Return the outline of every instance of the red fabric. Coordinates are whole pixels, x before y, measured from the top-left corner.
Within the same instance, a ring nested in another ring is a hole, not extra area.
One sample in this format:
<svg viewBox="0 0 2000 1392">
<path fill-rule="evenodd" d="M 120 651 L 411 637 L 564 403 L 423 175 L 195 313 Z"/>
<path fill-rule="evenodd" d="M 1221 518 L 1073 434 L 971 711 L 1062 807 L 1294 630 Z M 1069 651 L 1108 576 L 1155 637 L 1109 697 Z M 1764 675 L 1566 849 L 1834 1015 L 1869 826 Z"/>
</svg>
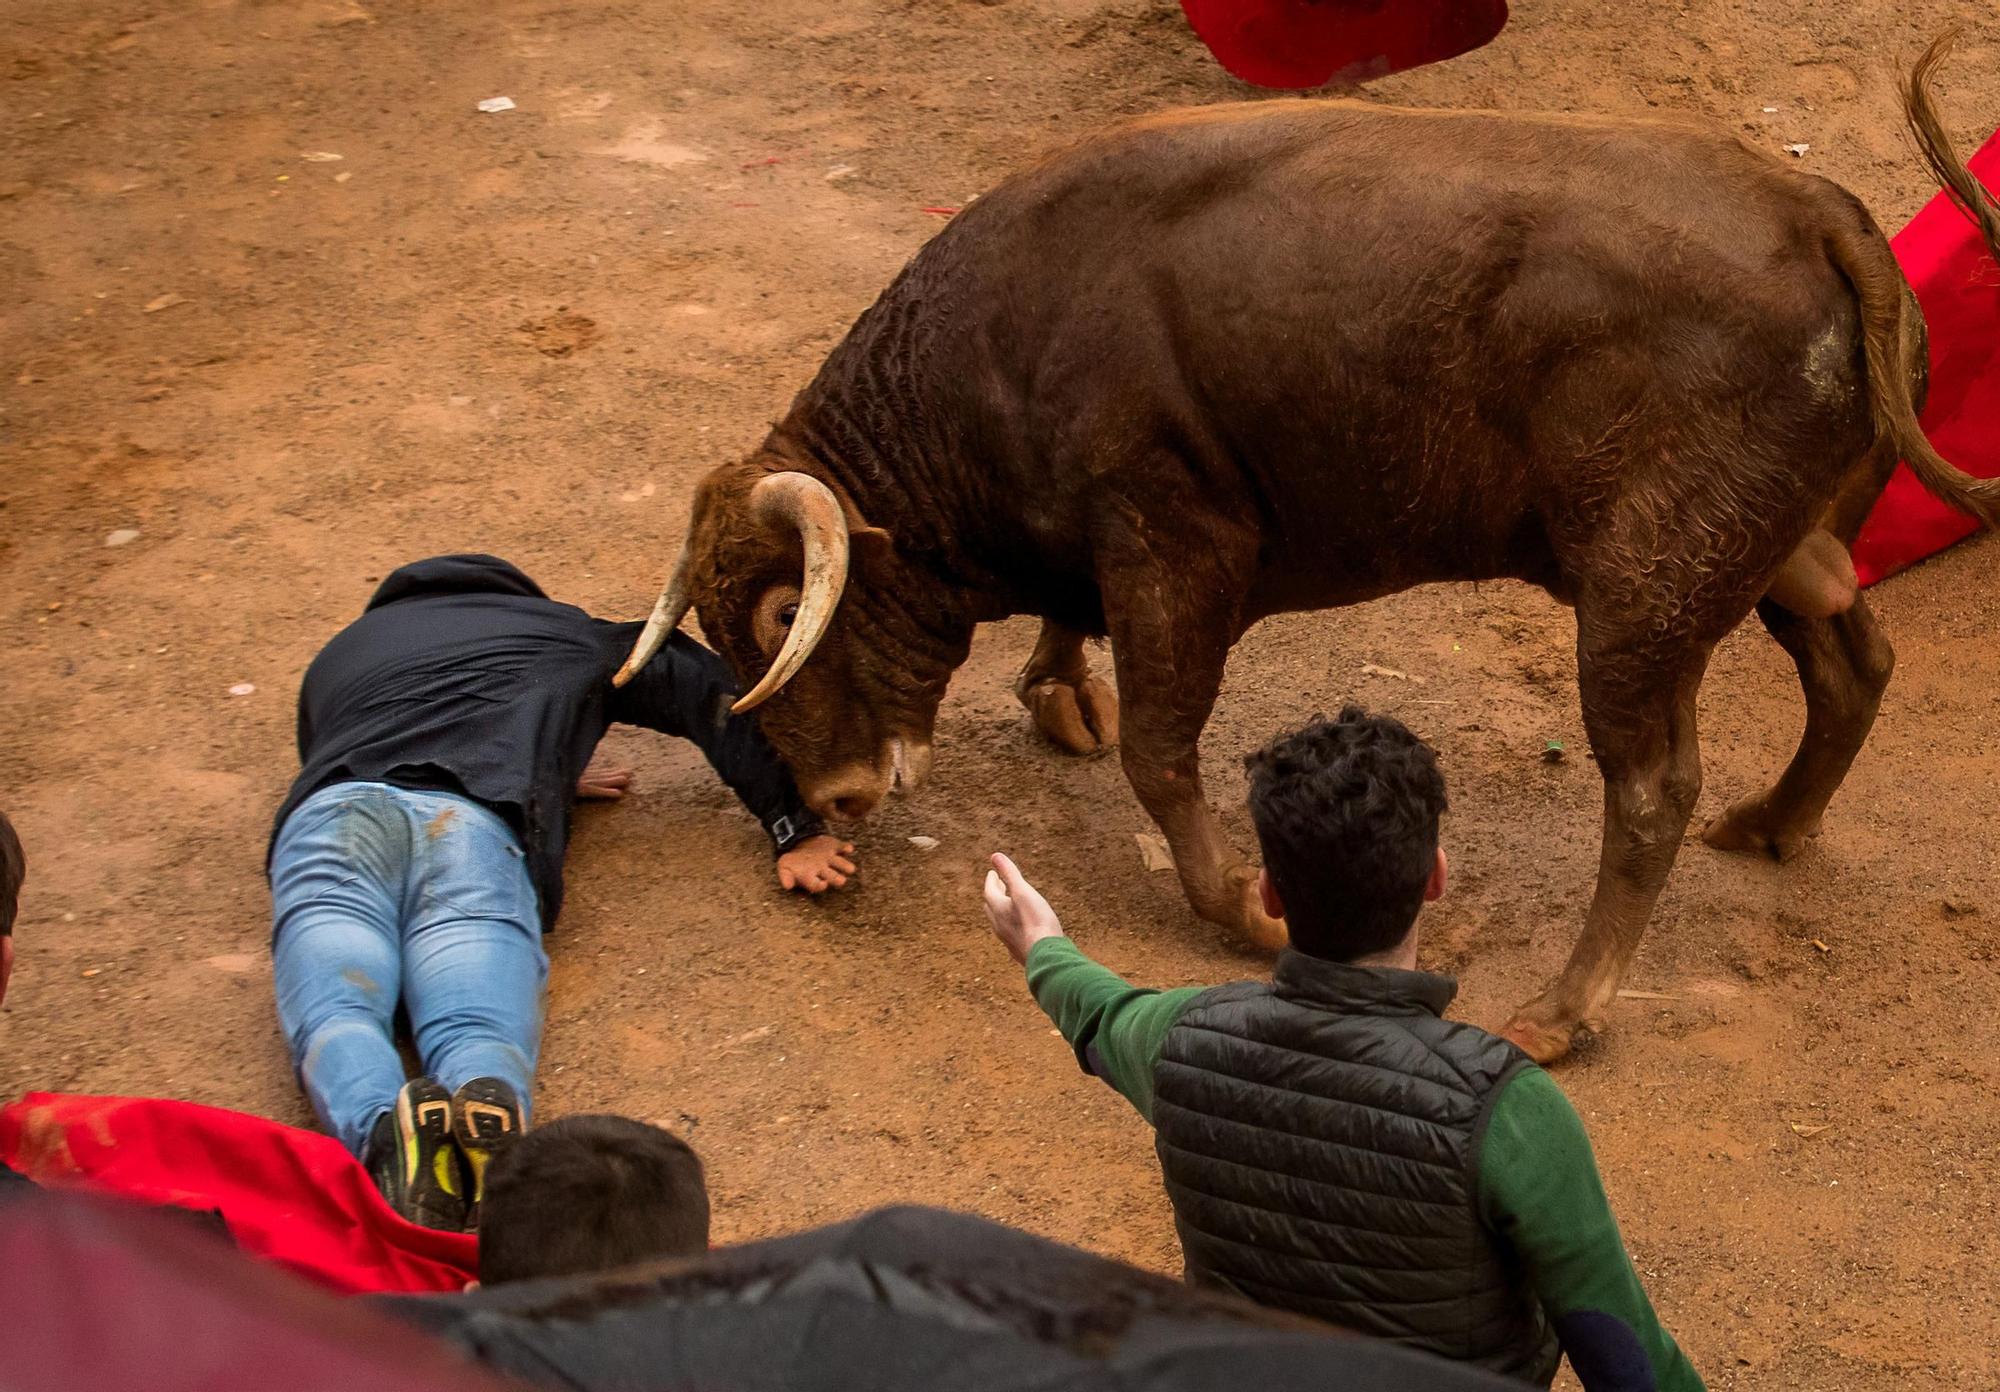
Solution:
<svg viewBox="0 0 2000 1392">
<path fill-rule="evenodd" d="M 1225 69 L 1240 79 L 1260 86 L 1288 89 L 1317 87 L 1335 81 L 1352 83 L 1447 59 L 1484 45 L 1499 33 L 1508 16 L 1506 0 L 1182 0 L 1182 8 L 1192 27 Z"/>
<path fill-rule="evenodd" d="M 1946 194 L 1940 193 L 1892 240 L 1893 249 L 1923 309 L 1929 332 L 1931 362 L 1928 400 L 1920 421 L 1935 450 L 1958 468 L 1979 477 L 2000 477 L 2000 272 L 1973 224 Z M 1854 544 L 1853 556 L 1862 585 L 1870 585 L 1966 537 L 1978 524 L 1927 493 L 1906 466 L 1899 466 Z M 1989 188 L 2000 188 L 2000 132 L 1996 132 L 1967 163 Z"/>
<path fill-rule="evenodd" d="M 130 1205 L 81 1194 L 0 1203 L 0 1272 L 5 1272 L 4 1333 L 0 1333 L 0 1386 L 14 1392 L 346 1392 L 503 1392 L 508 1385 L 471 1367 L 450 1350 L 358 1303 L 334 1298 L 230 1250 L 217 1238 Z"/>
<path fill-rule="evenodd" d="M 241 1249 L 342 1293 L 456 1291 L 477 1276 L 476 1238 L 414 1225 L 393 1212 L 359 1163 L 332 1138 L 235 1112 L 178 1101 L 33 1093 L 0 1111 L 0 1160 L 43 1186 L 93 1189 L 150 1204 L 219 1211 Z"/>
</svg>

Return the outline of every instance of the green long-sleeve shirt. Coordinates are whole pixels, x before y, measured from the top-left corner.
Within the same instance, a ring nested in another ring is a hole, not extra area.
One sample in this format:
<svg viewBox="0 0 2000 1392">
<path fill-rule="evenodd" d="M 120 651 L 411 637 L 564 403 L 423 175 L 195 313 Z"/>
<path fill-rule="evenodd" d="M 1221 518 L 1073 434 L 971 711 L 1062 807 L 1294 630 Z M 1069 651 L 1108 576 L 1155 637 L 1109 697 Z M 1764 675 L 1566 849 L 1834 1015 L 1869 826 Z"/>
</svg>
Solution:
<svg viewBox="0 0 2000 1392">
<path fill-rule="evenodd" d="M 1587 1392 L 1702 1392 L 1702 1381 L 1653 1311 L 1620 1237 L 1582 1122 L 1554 1080 L 1532 1065 L 1507 1080 L 1496 1099 L 1475 1160 L 1482 1221 L 1494 1240 L 1516 1254 Z M 1155 1071 L 1167 1034 L 1203 987 L 1158 991 L 1134 987 L 1060 937 L 1037 942 L 1026 959 L 1029 989 L 1075 1051 L 1082 1066 L 1125 1096 L 1150 1122 Z"/>
</svg>

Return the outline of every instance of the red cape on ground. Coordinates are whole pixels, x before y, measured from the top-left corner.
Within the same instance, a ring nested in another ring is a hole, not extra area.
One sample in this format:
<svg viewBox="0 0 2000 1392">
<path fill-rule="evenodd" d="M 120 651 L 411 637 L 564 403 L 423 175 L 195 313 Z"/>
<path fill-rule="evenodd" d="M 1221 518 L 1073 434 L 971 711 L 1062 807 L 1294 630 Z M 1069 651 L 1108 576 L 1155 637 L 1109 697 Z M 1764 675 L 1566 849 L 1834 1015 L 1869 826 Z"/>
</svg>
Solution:
<svg viewBox="0 0 2000 1392">
<path fill-rule="evenodd" d="M 1926 434 L 1940 455 L 1965 472 L 1984 478 L 2000 476 L 2000 271 L 1969 218 L 1945 193 L 1939 193 L 1892 240 L 1893 250 L 1923 309 L 1928 328 L 1931 360 L 1928 401 L 1920 419 Z M 1966 537 L 1978 524 L 1929 495 L 1905 466 L 1899 466 L 1852 547 L 1861 584 L 1870 585 Z M 1967 163 L 1988 188 L 2000 187 L 2000 133 L 1995 133 Z"/>
<path fill-rule="evenodd" d="M 83 1188 L 155 1205 L 219 1212 L 240 1249 L 342 1293 L 458 1291 L 477 1276 L 477 1243 L 471 1235 L 435 1231 L 405 1221 L 388 1206 L 363 1168 L 332 1138 L 241 1113 L 178 1101 L 34 1093 L 0 1111 L 0 1162 L 50 1188 Z"/>
</svg>

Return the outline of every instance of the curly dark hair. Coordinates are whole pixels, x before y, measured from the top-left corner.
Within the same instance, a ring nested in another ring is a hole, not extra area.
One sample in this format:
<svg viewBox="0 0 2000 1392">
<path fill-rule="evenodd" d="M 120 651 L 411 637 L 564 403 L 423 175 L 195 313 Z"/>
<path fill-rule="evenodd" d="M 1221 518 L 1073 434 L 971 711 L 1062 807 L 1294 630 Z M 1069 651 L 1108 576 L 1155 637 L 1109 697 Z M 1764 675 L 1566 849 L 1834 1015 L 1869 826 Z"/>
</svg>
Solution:
<svg viewBox="0 0 2000 1392">
<path fill-rule="evenodd" d="M 1301 729 L 1277 737 L 1245 760 L 1250 780 L 1249 805 L 1267 870 L 1284 905 L 1293 948 L 1312 956 L 1343 962 L 1391 948 L 1402 940 L 1417 917 L 1435 861 L 1441 815 L 1447 808 L 1445 782 L 1433 751 L 1398 720 L 1348 704 L 1333 721 L 1317 716 Z"/>
<path fill-rule="evenodd" d="M 701 1254 L 709 1244 L 710 1208 L 701 1161 L 684 1141 L 657 1126 L 613 1115 L 577 1115 L 529 1130 L 494 1162 L 481 1204 L 479 1262 L 481 1284 L 584 1274 L 654 1260 Z"/>
</svg>

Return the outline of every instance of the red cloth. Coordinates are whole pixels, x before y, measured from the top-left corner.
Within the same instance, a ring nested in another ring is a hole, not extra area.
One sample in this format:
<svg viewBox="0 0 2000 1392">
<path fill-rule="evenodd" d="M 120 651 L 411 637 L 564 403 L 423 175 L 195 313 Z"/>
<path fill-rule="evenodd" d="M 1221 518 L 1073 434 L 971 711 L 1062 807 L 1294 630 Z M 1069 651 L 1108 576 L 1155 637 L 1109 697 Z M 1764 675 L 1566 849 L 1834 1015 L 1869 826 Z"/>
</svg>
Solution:
<svg viewBox="0 0 2000 1392">
<path fill-rule="evenodd" d="M 360 1303 L 336 1298 L 232 1251 L 218 1239 L 129 1204 L 75 1194 L 0 1203 L 0 1271 L 7 1275 L 0 1301 L 0 1386 L 12 1392 L 321 1392 L 503 1392 L 513 1386 L 470 1366 L 452 1351 Z"/>
<path fill-rule="evenodd" d="M 1938 193 L 1892 241 L 1893 250 L 1922 307 L 1929 331 L 1931 363 L 1928 400 L 1920 421 L 1935 450 L 1955 466 L 1978 477 L 2000 477 L 2000 271 L 1972 222 L 1944 193 Z M 1905 466 L 1899 466 L 1853 545 L 1853 556 L 1862 585 L 1870 585 L 1966 537 L 1978 524 L 1929 495 Z M 2000 188 L 2000 132 L 1996 132 L 1967 163 L 1989 188 Z"/>
<path fill-rule="evenodd" d="M 1240 79 L 1260 86 L 1288 89 L 1317 87 L 1335 81 L 1352 83 L 1447 59 L 1484 45 L 1499 33 L 1508 16 L 1506 0 L 1181 0 L 1187 20 L 1225 69 Z"/>
<path fill-rule="evenodd" d="M 456 1291 L 477 1276 L 477 1239 L 411 1224 L 391 1209 L 359 1163 L 332 1138 L 245 1114 L 178 1101 L 33 1093 L 0 1111 L 0 1160 L 40 1184 L 112 1193 L 147 1204 L 220 1211 L 235 1241 L 245 1251 L 342 1293 Z"/>
</svg>

